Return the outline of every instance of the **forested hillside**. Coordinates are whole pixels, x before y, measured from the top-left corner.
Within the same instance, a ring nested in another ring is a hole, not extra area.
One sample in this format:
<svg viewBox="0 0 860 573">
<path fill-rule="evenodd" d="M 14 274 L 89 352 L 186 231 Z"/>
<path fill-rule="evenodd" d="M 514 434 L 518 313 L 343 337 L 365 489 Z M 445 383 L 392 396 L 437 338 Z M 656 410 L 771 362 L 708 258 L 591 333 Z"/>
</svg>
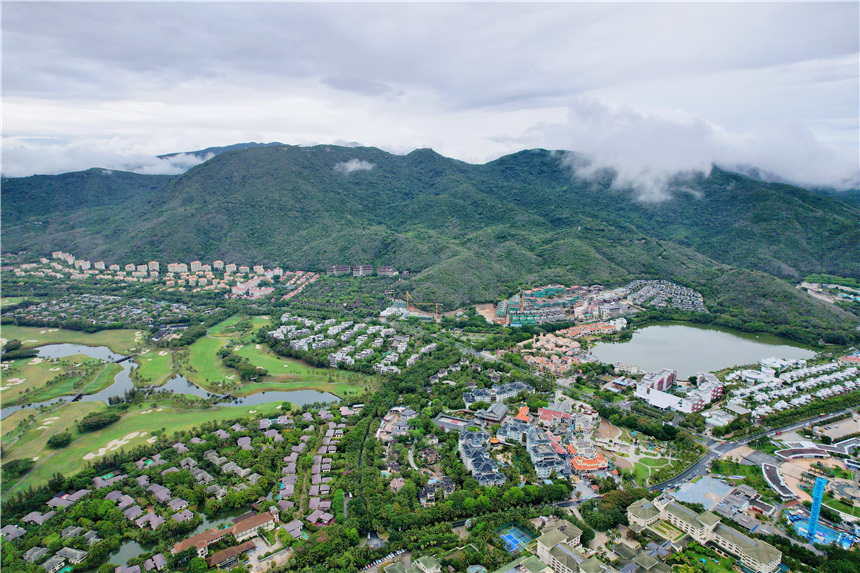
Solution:
<svg viewBox="0 0 860 573">
<path fill-rule="evenodd" d="M 614 190 L 607 181 L 581 180 L 565 165 L 559 152 L 526 150 L 483 165 L 466 164 L 423 149 L 401 157 L 373 148 L 260 146 L 224 152 L 176 177 L 148 176 L 94 169 L 79 173 L 4 180 L 2 192 L 3 251 L 43 255 L 59 248 L 87 258 L 123 262 L 219 259 L 318 270 L 335 263 L 391 264 L 411 273 L 410 284 L 419 294 L 451 305 L 492 300 L 524 285 L 551 281 L 613 284 L 637 278 L 668 278 L 709 293 L 709 304 L 738 305 L 740 299 L 769 292 L 779 293 L 794 320 L 803 315 L 828 323 L 849 326 L 856 318 L 798 292 L 778 278 L 795 279 L 813 272 L 860 277 L 860 208 L 852 201 L 779 183 L 767 183 L 715 168 L 709 176 L 676 183 L 667 201 L 639 202 L 632 191 Z M 763 300 L 756 303 L 764 320 L 776 319 L 776 306 Z"/>
</svg>

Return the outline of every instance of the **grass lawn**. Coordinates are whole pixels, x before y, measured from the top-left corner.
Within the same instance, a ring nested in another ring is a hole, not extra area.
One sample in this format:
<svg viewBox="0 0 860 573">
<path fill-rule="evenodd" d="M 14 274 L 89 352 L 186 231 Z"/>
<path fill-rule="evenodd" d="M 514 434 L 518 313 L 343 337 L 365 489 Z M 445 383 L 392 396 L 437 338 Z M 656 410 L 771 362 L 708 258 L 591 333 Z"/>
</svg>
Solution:
<svg viewBox="0 0 860 573">
<path fill-rule="evenodd" d="M 25 300 L 23 297 L 2 297 L 0 300 L 0 308 L 2 308 L 16 304 L 17 304 Z"/>
<path fill-rule="evenodd" d="M 108 387 L 114 383 L 114 378 L 122 369 L 122 365 L 113 364 L 99 365 L 99 371 L 94 378 L 90 380 L 86 380 L 83 376 L 76 376 L 53 386 L 45 388 L 31 397 L 33 403 L 37 403 L 52 400 L 60 396 L 76 394 L 82 390 L 85 394 L 94 394 Z M 83 383 L 76 388 L 75 384 L 81 381 L 83 379 Z"/>
<path fill-rule="evenodd" d="M 24 327 L 13 325 L 4 325 L 2 329 L 2 337 L 8 340 L 17 339 L 23 342 L 23 348 L 31 348 L 49 344 L 62 343 L 83 344 L 93 346 L 106 346 L 116 353 L 127 354 L 131 349 L 140 347 L 143 343 L 140 337 L 135 341 L 136 333 L 141 331 L 129 330 L 106 330 L 91 334 L 82 332 L 58 329 L 31 327 Z"/>
<path fill-rule="evenodd" d="M 172 352 L 168 350 L 157 348 L 153 348 L 134 358 L 138 365 L 137 371 L 145 385 L 160 385 L 166 382 L 171 373 L 171 366 Z"/>
<path fill-rule="evenodd" d="M 761 476 L 761 467 L 749 465 L 745 465 L 735 462 L 724 460 L 719 460 L 719 462 L 712 464 L 712 472 L 721 475 L 756 476 Z"/>
<path fill-rule="evenodd" d="M 341 397 L 361 394 L 365 387 L 364 383 L 336 383 L 305 381 L 298 381 L 294 382 L 267 382 L 246 384 L 234 393 L 237 396 L 247 396 L 258 392 L 279 391 L 312 390 L 331 393 Z"/>
<path fill-rule="evenodd" d="M 51 412 L 39 413 L 35 418 L 35 422 L 26 429 L 17 441 L 12 442 L 16 432 L 13 431 L 4 436 L 4 452 L 8 459 L 35 458 L 42 460 L 55 451 L 46 446 L 47 440 L 52 436 L 70 429 L 75 439 L 79 436 L 75 425 L 78 420 L 91 412 L 104 410 L 108 407 L 102 402 L 74 402 L 65 405 Z M 25 409 L 12 414 L 16 417 L 13 421 L 15 428 L 18 424 L 14 420 L 21 421 L 38 411 Z M 49 463 L 47 475 L 63 469 L 59 466 Z M 3 426 L 7 424 L 8 419 L 3 421 Z"/>
<path fill-rule="evenodd" d="M 250 317 L 245 315 L 235 315 L 209 329 L 209 336 L 228 337 L 236 337 L 254 331 L 267 325 L 271 325 L 270 318 L 257 316 Z M 247 330 L 243 329 L 236 329 L 235 326 L 240 322 L 245 323 L 245 321 L 250 321 L 250 326 Z"/>
<path fill-rule="evenodd" d="M 656 458 L 642 457 L 639 459 L 639 463 L 653 468 L 657 468 L 669 465 L 668 460 L 663 458 Z"/>
<path fill-rule="evenodd" d="M 258 413 L 274 416 L 282 412 L 277 402 L 252 406 L 236 406 L 202 410 L 185 410 L 168 406 L 167 403 L 156 402 L 156 407 L 150 402 L 129 409 L 117 423 L 89 434 L 47 457 L 53 451 L 45 448 L 47 438 L 71 425 L 78 419 L 90 411 L 107 408 L 102 402 L 78 402 L 63 406 L 53 413 L 40 415 L 38 421 L 53 416 L 61 416 L 48 430 L 37 430 L 35 425 L 16 444 L 5 447 L 11 459 L 40 456 L 40 462 L 28 476 L 8 491 L 13 492 L 46 483 L 52 474 L 59 471 L 68 476 L 74 475 L 88 464 L 85 457 L 93 453 L 92 460 L 107 447 L 132 448 L 146 443 L 154 431 L 164 428 L 170 434 L 176 431 L 188 430 L 205 422 L 245 417 L 253 417 Z"/>
<path fill-rule="evenodd" d="M 268 345 L 252 343 L 243 346 L 235 353 L 245 358 L 252 364 L 266 369 L 270 374 L 262 381 L 267 382 L 277 381 L 315 383 L 340 384 L 354 385 L 369 377 L 365 374 L 336 369 L 316 368 L 294 359 L 282 357 L 271 351 Z"/>
<path fill-rule="evenodd" d="M 659 534 L 672 541 L 679 539 L 684 536 L 684 532 L 669 523 L 665 521 L 660 521 L 651 526 L 653 530 L 658 532 Z"/>
<path fill-rule="evenodd" d="M 637 462 L 634 465 L 634 475 L 637 482 L 640 486 L 644 486 L 647 482 L 650 472 L 648 467 Z"/>
<path fill-rule="evenodd" d="M 26 408 L 14 412 L 2 420 L 2 424 L 0 424 L 0 437 L 4 437 L 15 429 L 20 422 L 26 419 L 36 411 L 33 409 L 26 409 Z"/>
<path fill-rule="evenodd" d="M 857 517 L 860 517 L 860 508 L 853 507 L 833 498 L 833 496 L 828 493 L 823 497 L 823 504 L 836 510 L 849 515 Z"/>
<path fill-rule="evenodd" d="M 4 387 L 0 399 L 5 406 L 23 400 L 29 403 L 35 403 L 50 400 L 63 395 L 75 394 L 85 387 L 87 393 L 93 393 L 105 388 L 113 382 L 113 376 L 122 369 L 118 364 L 104 365 L 99 360 L 83 355 L 73 355 L 53 361 L 43 361 L 39 358 L 35 365 L 32 358 L 11 361 L 7 370 L 3 373 Z M 47 382 L 64 373 L 70 373 L 72 376 L 52 386 L 46 386 Z M 90 374 L 86 373 L 85 369 L 91 369 Z M 96 380 L 99 384 L 91 384 Z"/>
<path fill-rule="evenodd" d="M 707 573 L 734 573 L 733 564 L 733 560 L 726 558 L 720 559 L 719 563 L 715 563 L 711 557 L 710 558 L 690 550 L 688 550 L 683 553 L 688 556 L 691 562 L 703 567 Z M 700 562 L 705 558 L 705 563 Z"/>
<path fill-rule="evenodd" d="M 238 383 L 238 372 L 225 366 L 222 361 L 217 355 L 217 351 L 227 344 L 227 340 L 219 340 L 206 337 L 202 337 L 188 347 L 188 363 L 182 365 L 181 372 L 189 380 L 205 388 L 219 391 L 210 384 L 217 381 L 229 380 Z"/>
<path fill-rule="evenodd" d="M 314 368 L 300 361 L 278 356 L 265 344 L 258 344 L 254 341 L 241 343 L 249 337 L 240 337 L 239 332 L 230 330 L 237 324 L 248 321 L 248 317 L 236 315 L 210 328 L 208 336 L 196 340 L 188 349 L 187 362 L 181 365 L 180 371 L 189 380 L 210 391 L 222 393 L 225 389 L 214 385 L 219 382 L 241 384 L 238 372 L 225 366 L 216 353 L 226 346 L 255 366 L 265 368 L 269 374 L 258 382 L 231 389 L 239 397 L 262 391 L 284 391 L 308 389 L 329 392 L 342 397 L 361 393 L 366 385 L 373 382 L 374 378 L 363 374 L 335 369 Z M 264 317 L 251 317 L 252 329 L 260 328 L 270 324 L 269 319 Z"/>
</svg>

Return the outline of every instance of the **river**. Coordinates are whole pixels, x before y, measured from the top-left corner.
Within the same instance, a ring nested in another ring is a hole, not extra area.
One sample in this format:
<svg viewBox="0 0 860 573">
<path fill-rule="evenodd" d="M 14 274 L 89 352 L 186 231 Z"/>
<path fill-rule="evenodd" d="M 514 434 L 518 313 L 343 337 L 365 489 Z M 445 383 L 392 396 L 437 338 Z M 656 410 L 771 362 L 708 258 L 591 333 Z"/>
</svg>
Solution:
<svg viewBox="0 0 860 573">
<path fill-rule="evenodd" d="M 763 358 L 772 357 L 806 359 L 814 357 L 815 352 L 799 344 L 772 335 L 743 333 L 726 328 L 672 323 L 655 323 L 635 330 L 630 340 L 617 343 L 597 343 L 590 353 L 602 362 L 610 364 L 619 363 L 638 366 L 644 372 L 657 372 L 664 368 L 678 370 L 678 378 L 685 379 L 699 372 L 709 372 L 728 367 L 757 363 Z"/>
<path fill-rule="evenodd" d="M 317 402 L 336 402 L 340 400 L 335 394 L 310 390 L 297 390 L 295 391 L 276 391 L 262 392 L 243 397 L 229 399 L 228 405 L 256 405 L 273 402 L 289 402 L 300 406 Z M 40 347 L 38 357 L 45 359 L 52 359 L 81 354 L 97 359 L 113 361 L 123 357 L 113 352 L 108 348 L 74 344 L 53 344 Z M 130 369 L 138 366 L 131 360 L 120 363 L 123 370 L 116 374 L 113 385 L 97 393 L 82 395 L 80 401 L 102 401 L 107 402 L 109 397 L 121 395 L 135 386 L 129 375 Z M 208 392 L 181 376 L 176 376 L 162 386 L 155 387 L 159 390 L 170 390 L 177 394 L 186 394 L 204 398 L 216 395 Z M 0 410 L 0 419 L 5 418 L 13 412 L 27 407 L 36 408 L 43 405 L 50 405 L 69 401 L 73 396 L 65 396 L 54 400 L 37 404 L 14 406 Z"/>
</svg>

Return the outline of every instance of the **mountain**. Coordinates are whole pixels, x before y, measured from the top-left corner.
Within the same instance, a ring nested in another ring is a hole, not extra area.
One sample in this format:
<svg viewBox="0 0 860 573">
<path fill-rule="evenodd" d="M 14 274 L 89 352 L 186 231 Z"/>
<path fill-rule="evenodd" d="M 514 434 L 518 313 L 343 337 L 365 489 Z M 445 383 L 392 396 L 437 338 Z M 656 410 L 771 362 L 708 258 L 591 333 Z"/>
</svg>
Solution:
<svg viewBox="0 0 860 573">
<path fill-rule="evenodd" d="M 753 318 L 784 324 L 788 306 L 792 317 L 805 316 L 831 326 L 857 324 L 854 316 L 814 300 L 778 279 L 796 279 L 812 272 L 859 277 L 860 208 L 852 202 L 781 183 L 764 182 L 714 167 L 711 174 L 676 184 L 665 202 L 641 202 L 632 191 L 614 190 L 607 181 L 578 179 L 562 160 L 563 154 L 544 150 L 525 150 L 482 165 L 467 164 L 424 149 L 402 156 L 367 147 L 273 145 L 226 151 L 173 178 L 91 170 L 80 173 L 4 180 L 2 190 L 3 250 L 37 255 L 61 248 L 87 258 L 123 262 L 219 259 L 318 270 L 335 263 L 391 264 L 412 273 L 409 286 L 428 300 L 444 300 L 448 305 L 492 300 L 525 285 L 553 281 L 573 283 L 618 283 L 636 278 L 666 278 L 694 286 L 710 296 L 708 304 L 736 308 L 745 297 Z"/>
<path fill-rule="evenodd" d="M 277 142 L 267 143 L 248 142 L 219 147 L 210 147 L 202 150 L 187 152 L 179 152 L 161 155 L 156 156 L 160 159 L 166 159 L 182 155 L 191 155 L 204 160 L 227 151 L 233 151 L 259 147 L 266 147 L 279 146 L 283 144 Z"/>
</svg>

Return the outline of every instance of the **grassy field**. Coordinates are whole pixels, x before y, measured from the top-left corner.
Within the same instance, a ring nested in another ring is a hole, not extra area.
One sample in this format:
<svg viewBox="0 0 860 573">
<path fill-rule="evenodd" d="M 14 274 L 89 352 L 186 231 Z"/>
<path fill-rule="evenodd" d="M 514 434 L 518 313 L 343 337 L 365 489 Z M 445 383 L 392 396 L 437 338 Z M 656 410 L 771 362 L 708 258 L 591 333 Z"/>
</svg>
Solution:
<svg viewBox="0 0 860 573">
<path fill-rule="evenodd" d="M 236 315 L 212 327 L 207 336 L 197 340 L 187 349 L 187 360 L 183 360 L 180 369 L 187 379 L 210 391 L 221 392 L 225 389 L 214 384 L 221 382 L 240 384 L 238 372 L 225 366 L 216 353 L 221 349 L 227 347 L 253 365 L 267 369 L 268 375 L 258 382 L 231 389 L 239 397 L 262 391 L 316 390 L 335 394 L 342 397 L 361 393 L 365 386 L 373 382 L 373 377 L 357 373 L 334 369 L 314 368 L 300 361 L 279 356 L 270 350 L 266 344 L 257 344 L 248 333 L 271 324 L 267 317 L 248 317 Z M 244 324 L 247 328 L 235 328 Z"/>
<path fill-rule="evenodd" d="M 353 384 L 349 383 L 334 383 L 302 381 L 295 382 L 267 382 L 247 384 L 233 394 L 237 396 L 247 396 L 258 392 L 279 391 L 312 390 L 323 392 L 328 392 L 343 397 L 361 394 L 366 385 L 362 383 Z"/>
<path fill-rule="evenodd" d="M 137 371 L 145 385 L 159 385 L 164 384 L 170 377 L 171 371 L 172 351 L 156 348 L 148 350 L 134 359 L 138 365 Z"/>
<path fill-rule="evenodd" d="M 650 471 L 648 467 L 640 463 L 636 462 L 634 465 L 634 476 L 637 483 L 641 486 L 647 485 L 647 480 L 650 474 Z"/>
<path fill-rule="evenodd" d="M 23 342 L 23 348 L 31 348 L 51 344 L 62 343 L 83 344 L 93 346 L 106 346 L 116 353 L 127 354 L 131 349 L 140 347 L 142 343 L 142 335 L 136 335 L 141 331 L 129 330 L 106 330 L 91 334 L 77 331 L 32 327 L 24 327 L 13 325 L 4 325 L 0 331 L 0 335 L 7 340 L 17 339 Z"/>
<path fill-rule="evenodd" d="M 669 465 L 668 459 L 662 458 L 658 458 L 640 457 L 639 462 L 646 466 L 654 468 L 658 468 L 663 467 Z"/>
<path fill-rule="evenodd" d="M 271 322 L 269 316 L 258 316 L 250 317 L 243 315 L 235 315 L 209 329 L 209 336 L 234 338 L 243 336 L 265 326 L 270 326 Z M 248 328 L 240 328 L 236 326 L 248 324 Z"/>
<path fill-rule="evenodd" d="M 690 561 L 700 567 L 703 567 L 706 573 L 734 573 L 733 560 L 726 558 L 720 559 L 719 563 L 715 563 L 712 558 L 698 553 L 691 550 L 688 550 L 683 553 L 690 558 Z M 701 559 L 705 559 L 705 563 L 702 563 Z"/>
<path fill-rule="evenodd" d="M 2 297 L 0 300 L 0 308 L 2 308 L 16 304 L 17 304 L 25 300 L 23 297 Z"/>
<path fill-rule="evenodd" d="M 14 404 L 22 399 L 29 403 L 43 402 L 60 396 L 74 394 L 83 389 L 88 393 L 95 393 L 113 384 L 113 378 L 122 368 L 117 364 L 104 365 L 98 360 L 82 355 L 75 355 L 52 361 L 45 361 L 29 358 L 11 361 L 3 373 L 4 385 L 0 399 L 4 405 Z M 47 382 L 58 376 L 68 373 L 72 376 L 52 386 L 46 386 Z"/>
<path fill-rule="evenodd" d="M 187 379 L 205 388 L 215 391 L 221 391 L 212 385 L 213 382 L 227 380 L 234 382 L 238 381 L 238 372 L 226 367 L 217 355 L 217 351 L 228 344 L 228 339 L 220 340 L 207 337 L 202 337 L 187 348 L 187 361 L 180 369 Z"/>
<path fill-rule="evenodd" d="M 187 410 L 171 407 L 162 402 L 150 403 L 133 407 L 116 423 L 98 431 L 89 433 L 82 439 L 78 439 L 64 449 L 57 451 L 46 448 L 45 443 L 50 436 L 72 426 L 75 421 L 90 411 L 107 408 L 102 402 L 78 402 L 63 406 L 55 412 L 38 416 L 38 421 L 54 416 L 61 417 L 46 430 L 38 430 L 35 425 L 26 431 L 19 441 L 5 448 L 10 459 L 39 456 L 39 462 L 30 474 L 12 487 L 9 492 L 19 491 L 31 485 L 35 486 L 45 483 L 54 472 L 60 471 L 65 475 L 72 475 L 87 466 L 87 457 L 94 459 L 108 450 L 141 445 L 153 437 L 153 432 L 163 429 L 169 433 L 190 429 L 205 422 L 244 417 L 252 417 L 259 413 L 274 415 L 281 413 L 280 402 L 253 406 L 238 406 L 201 410 Z"/>
<path fill-rule="evenodd" d="M 76 376 L 63 381 L 60 383 L 43 389 L 29 398 L 32 403 L 37 403 L 52 400 L 58 397 L 68 395 L 74 395 L 81 391 L 86 394 L 94 394 L 108 387 L 114 383 L 114 378 L 122 369 L 121 365 L 112 363 L 105 365 L 100 365 L 96 375 L 88 380 L 86 376 Z M 74 386 L 81 382 L 77 387 Z"/>
<path fill-rule="evenodd" d="M 108 407 L 102 402 L 74 402 L 65 405 L 51 412 L 38 414 L 32 424 L 13 442 L 16 433 L 14 430 L 21 421 L 34 414 L 35 410 L 23 410 L 16 412 L 3 421 L 4 428 L 8 422 L 13 430 L 6 434 L 3 441 L 5 456 L 9 459 L 36 458 L 42 460 L 55 451 L 46 447 L 47 439 L 66 430 L 71 430 L 75 440 L 79 435 L 75 425 L 77 421 L 88 413 L 103 410 Z M 57 471 L 58 467 L 53 467 L 53 471 Z"/>
<path fill-rule="evenodd" d="M 828 493 L 823 497 L 823 504 L 843 513 L 856 517 L 860 517 L 860 508 L 854 507 L 846 504 L 841 501 L 835 499 L 832 495 Z"/>
</svg>

